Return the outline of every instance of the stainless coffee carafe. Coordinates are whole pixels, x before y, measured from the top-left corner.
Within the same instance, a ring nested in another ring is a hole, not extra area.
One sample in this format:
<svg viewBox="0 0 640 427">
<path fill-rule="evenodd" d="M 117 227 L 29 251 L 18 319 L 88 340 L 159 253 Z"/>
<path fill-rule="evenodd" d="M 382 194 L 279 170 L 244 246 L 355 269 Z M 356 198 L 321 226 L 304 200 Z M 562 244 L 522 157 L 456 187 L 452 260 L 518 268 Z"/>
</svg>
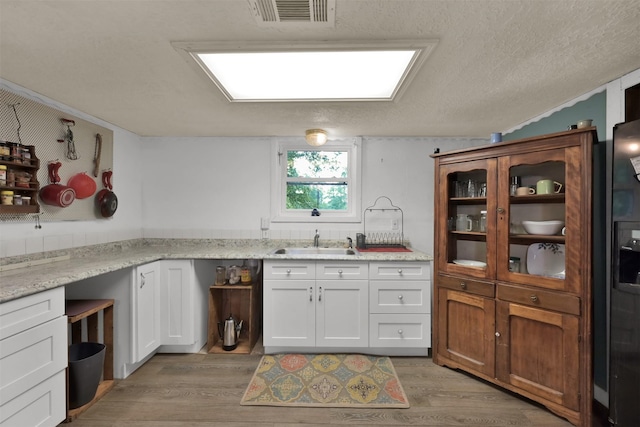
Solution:
<svg viewBox="0 0 640 427">
<path fill-rule="evenodd" d="M 240 334 L 241 328 L 242 330 L 243 321 L 236 323 L 236 321 L 231 314 L 230 317 L 223 322 L 218 322 L 218 328 L 220 337 L 222 341 L 223 346 L 222 346 L 224 350 L 229 351 L 234 350 L 237 346 Z"/>
</svg>

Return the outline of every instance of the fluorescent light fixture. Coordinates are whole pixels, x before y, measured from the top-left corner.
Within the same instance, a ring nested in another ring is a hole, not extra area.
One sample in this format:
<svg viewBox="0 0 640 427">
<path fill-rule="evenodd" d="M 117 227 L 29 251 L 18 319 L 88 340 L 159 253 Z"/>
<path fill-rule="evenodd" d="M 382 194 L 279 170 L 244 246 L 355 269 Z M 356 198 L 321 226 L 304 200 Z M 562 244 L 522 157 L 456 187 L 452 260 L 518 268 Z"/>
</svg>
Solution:
<svg viewBox="0 0 640 427">
<path fill-rule="evenodd" d="M 230 101 L 247 102 L 282 101 L 392 101 L 406 86 L 435 45 L 434 41 L 413 41 L 379 42 L 373 41 L 365 43 L 337 44 L 269 45 L 248 43 L 244 46 L 223 45 L 219 46 L 194 43 L 174 43 L 175 47 L 185 52 L 198 63 Z"/>
</svg>

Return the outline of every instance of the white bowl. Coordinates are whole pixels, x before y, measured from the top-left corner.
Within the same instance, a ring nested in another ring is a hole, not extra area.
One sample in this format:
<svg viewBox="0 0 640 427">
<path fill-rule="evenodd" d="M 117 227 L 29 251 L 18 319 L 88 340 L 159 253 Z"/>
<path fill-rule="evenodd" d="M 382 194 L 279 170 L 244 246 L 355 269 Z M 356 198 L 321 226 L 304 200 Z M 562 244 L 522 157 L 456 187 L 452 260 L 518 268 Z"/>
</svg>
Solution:
<svg viewBox="0 0 640 427">
<path fill-rule="evenodd" d="M 522 224 L 526 232 L 530 234 L 545 235 L 555 235 L 561 230 L 564 225 L 564 221 L 554 220 L 549 221 L 523 221 Z"/>
</svg>

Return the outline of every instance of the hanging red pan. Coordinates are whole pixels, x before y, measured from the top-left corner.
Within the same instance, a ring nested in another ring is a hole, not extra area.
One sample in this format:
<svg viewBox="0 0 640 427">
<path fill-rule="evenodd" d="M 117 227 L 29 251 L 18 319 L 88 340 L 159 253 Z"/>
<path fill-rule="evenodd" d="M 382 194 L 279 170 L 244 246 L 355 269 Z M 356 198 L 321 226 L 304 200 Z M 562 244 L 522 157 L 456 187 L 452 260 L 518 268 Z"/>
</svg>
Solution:
<svg viewBox="0 0 640 427">
<path fill-rule="evenodd" d="M 58 171 L 62 165 L 60 162 L 53 162 L 48 164 L 48 171 L 50 183 L 42 188 L 39 193 L 40 197 L 45 204 L 61 207 L 67 207 L 75 200 L 76 196 L 75 190 L 73 188 L 59 184 L 60 178 Z"/>
<path fill-rule="evenodd" d="M 106 218 L 113 216 L 118 206 L 118 198 L 112 190 L 111 180 L 113 172 L 111 171 L 104 171 L 102 174 L 102 181 L 104 188 L 97 193 L 96 198 L 96 206 L 102 216 Z"/>
<path fill-rule="evenodd" d="M 84 172 L 73 175 L 68 182 L 68 186 L 74 189 L 76 193 L 76 198 L 80 199 L 84 199 L 90 197 L 96 192 L 97 186 L 94 180 Z"/>
</svg>

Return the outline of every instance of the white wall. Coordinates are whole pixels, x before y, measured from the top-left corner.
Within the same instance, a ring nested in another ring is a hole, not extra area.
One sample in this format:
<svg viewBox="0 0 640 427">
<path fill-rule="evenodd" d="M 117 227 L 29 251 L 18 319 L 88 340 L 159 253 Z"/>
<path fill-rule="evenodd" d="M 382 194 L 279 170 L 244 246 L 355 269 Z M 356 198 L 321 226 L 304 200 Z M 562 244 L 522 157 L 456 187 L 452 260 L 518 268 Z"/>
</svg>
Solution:
<svg viewBox="0 0 640 427">
<path fill-rule="evenodd" d="M 270 216 L 270 194 L 271 148 L 274 138 L 212 138 L 142 138 L 143 171 L 143 212 L 145 237 L 261 238 L 260 218 Z M 364 136 L 362 147 L 362 209 L 373 204 L 378 196 L 387 196 L 404 212 L 404 235 L 416 248 L 432 254 L 433 240 L 433 161 L 429 156 L 437 146 L 443 151 L 487 142 L 485 140 L 462 138 L 372 138 Z M 318 228 L 322 239 L 344 239 L 347 235 L 355 239 L 355 233 L 364 231 L 362 223 L 337 224 L 271 223 L 268 237 L 276 239 L 310 239 Z"/>
</svg>

